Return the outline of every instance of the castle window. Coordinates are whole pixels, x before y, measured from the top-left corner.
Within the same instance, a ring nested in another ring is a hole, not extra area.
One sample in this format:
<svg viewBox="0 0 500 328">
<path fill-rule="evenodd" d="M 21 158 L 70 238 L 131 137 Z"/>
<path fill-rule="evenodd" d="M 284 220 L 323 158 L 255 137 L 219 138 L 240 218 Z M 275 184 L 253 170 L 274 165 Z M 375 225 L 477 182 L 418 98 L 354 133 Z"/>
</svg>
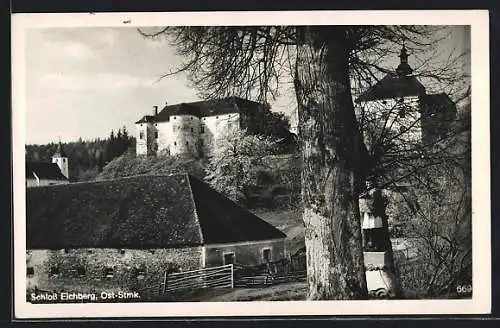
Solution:
<svg viewBox="0 0 500 328">
<path fill-rule="evenodd" d="M 201 133 L 204 133 L 205 131 L 204 127 L 202 126 L 200 130 Z"/>
<path fill-rule="evenodd" d="M 188 141 L 186 141 L 186 145 L 189 145 Z"/>
<path fill-rule="evenodd" d="M 66 161 L 66 159 L 64 158 L 62 160 L 64 164 Z"/>
<path fill-rule="evenodd" d="M 123 249 L 119 249 L 119 253 L 122 255 L 126 254 L 125 253 L 125 250 Z"/>
<path fill-rule="evenodd" d="M 50 269 L 50 276 L 56 276 L 60 274 L 60 270 L 58 266 L 51 266 Z"/>
<path fill-rule="evenodd" d="M 173 145 L 176 146 L 176 141 L 174 141 Z"/>
<path fill-rule="evenodd" d="M 141 130 L 139 137 L 140 139 L 144 139 L 144 134 Z"/>
<path fill-rule="evenodd" d="M 190 132 L 194 132 L 194 129 L 193 128 L 189 129 L 192 131 Z"/>
<path fill-rule="evenodd" d="M 156 140 L 158 137 L 158 133 L 159 132 L 155 131 L 155 136 Z"/>
<path fill-rule="evenodd" d="M 108 278 L 113 278 L 114 276 L 114 272 L 113 268 L 109 267 L 107 269 L 106 267 L 104 274 L 105 272 L 105 277 Z"/>
<path fill-rule="evenodd" d="M 34 268 L 32 267 L 27 267 L 27 276 L 30 277 L 34 276 Z"/>
</svg>

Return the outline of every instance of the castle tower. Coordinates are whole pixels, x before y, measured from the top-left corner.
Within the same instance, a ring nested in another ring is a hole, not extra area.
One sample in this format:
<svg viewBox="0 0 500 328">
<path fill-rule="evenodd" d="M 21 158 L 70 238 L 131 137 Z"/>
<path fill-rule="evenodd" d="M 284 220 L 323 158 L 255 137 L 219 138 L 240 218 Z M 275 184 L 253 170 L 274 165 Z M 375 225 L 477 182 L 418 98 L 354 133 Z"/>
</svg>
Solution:
<svg viewBox="0 0 500 328">
<path fill-rule="evenodd" d="M 67 178 L 69 179 L 69 167 L 68 158 L 62 147 L 62 142 L 61 144 L 60 140 L 56 151 L 52 157 L 52 163 L 56 163 L 60 169 L 62 174 Z"/>
</svg>

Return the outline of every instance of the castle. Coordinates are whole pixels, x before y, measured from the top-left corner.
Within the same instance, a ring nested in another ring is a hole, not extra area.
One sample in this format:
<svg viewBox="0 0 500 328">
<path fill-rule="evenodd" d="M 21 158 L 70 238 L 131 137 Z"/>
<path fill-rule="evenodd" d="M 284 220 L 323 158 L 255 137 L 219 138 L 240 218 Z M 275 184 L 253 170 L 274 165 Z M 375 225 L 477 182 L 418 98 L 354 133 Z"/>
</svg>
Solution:
<svg viewBox="0 0 500 328">
<path fill-rule="evenodd" d="M 446 93 L 428 94 L 425 88 L 413 73 L 412 69 L 408 62 L 409 55 L 404 44 L 399 55 L 401 61 L 394 72 L 389 72 L 379 81 L 365 91 L 355 100 L 358 120 L 365 126 L 370 127 L 370 131 L 385 131 L 391 142 L 405 148 L 409 149 L 420 143 L 429 144 L 435 143 L 448 132 L 457 114 L 457 109 L 455 104 Z M 370 136 L 365 135 L 367 146 L 376 140 L 370 140 Z"/>
<path fill-rule="evenodd" d="M 263 115 L 270 111 L 269 106 L 256 102 L 236 97 L 227 98 L 169 105 L 168 104 L 158 113 L 158 106 L 154 106 L 153 115 L 146 115 L 136 122 L 136 155 L 151 155 L 161 153 L 173 155 L 189 155 L 195 157 L 202 157 L 211 151 L 216 142 L 232 131 L 244 129 L 253 134 L 264 134 L 262 125 L 268 122 L 261 122 Z"/>
</svg>

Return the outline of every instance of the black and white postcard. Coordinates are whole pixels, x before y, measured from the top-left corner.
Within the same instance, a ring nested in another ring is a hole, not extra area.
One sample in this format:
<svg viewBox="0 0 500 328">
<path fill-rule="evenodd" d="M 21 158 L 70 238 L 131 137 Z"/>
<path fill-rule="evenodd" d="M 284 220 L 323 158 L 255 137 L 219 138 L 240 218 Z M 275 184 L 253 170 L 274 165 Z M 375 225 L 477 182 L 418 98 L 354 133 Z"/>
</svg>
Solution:
<svg viewBox="0 0 500 328">
<path fill-rule="evenodd" d="M 14 310 L 17 318 L 263 316 L 406 314 L 473 314 L 490 312 L 491 285 L 489 167 L 489 31 L 487 11 L 334 11 L 268 12 L 17 14 L 12 16 L 14 229 Z"/>
</svg>

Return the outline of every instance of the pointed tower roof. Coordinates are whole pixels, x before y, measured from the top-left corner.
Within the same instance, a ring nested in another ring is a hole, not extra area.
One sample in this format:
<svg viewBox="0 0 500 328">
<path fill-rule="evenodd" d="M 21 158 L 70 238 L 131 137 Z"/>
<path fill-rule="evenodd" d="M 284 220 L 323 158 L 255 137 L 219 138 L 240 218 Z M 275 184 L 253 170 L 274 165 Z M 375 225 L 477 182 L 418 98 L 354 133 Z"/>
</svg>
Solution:
<svg viewBox="0 0 500 328">
<path fill-rule="evenodd" d="M 399 55 L 400 59 L 400 63 L 396 69 L 396 73 L 400 76 L 407 76 L 412 74 L 413 73 L 413 69 L 409 66 L 408 61 L 408 55 L 407 50 L 404 43 Z"/>
<path fill-rule="evenodd" d="M 53 156 L 54 157 L 59 157 L 59 158 L 63 157 L 67 157 L 66 153 L 64 151 L 61 141 L 59 141 L 56 151 Z"/>
<path fill-rule="evenodd" d="M 426 93 L 425 87 L 418 81 L 416 77 L 412 75 L 413 70 L 408 63 L 408 53 L 404 43 L 399 56 L 400 58 L 400 63 L 395 70 L 395 72 L 390 72 L 383 78 L 374 85 L 360 95 L 356 100 L 356 102 L 379 100 L 412 96 L 420 96 Z"/>
</svg>

